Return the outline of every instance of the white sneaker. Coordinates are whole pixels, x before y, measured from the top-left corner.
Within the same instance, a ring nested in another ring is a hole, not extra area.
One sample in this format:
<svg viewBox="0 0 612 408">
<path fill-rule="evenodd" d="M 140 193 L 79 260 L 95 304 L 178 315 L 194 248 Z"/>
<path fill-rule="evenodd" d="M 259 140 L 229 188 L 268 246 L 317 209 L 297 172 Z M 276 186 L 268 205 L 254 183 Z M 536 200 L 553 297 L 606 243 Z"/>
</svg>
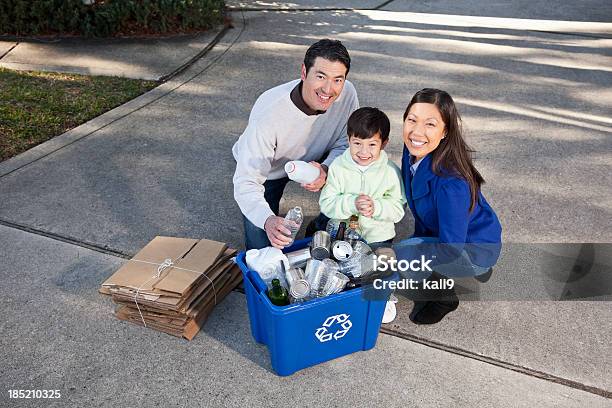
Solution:
<svg viewBox="0 0 612 408">
<path fill-rule="evenodd" d="M 395 304 L 399 300 L 392 294 L 390 297 L 389 301 L 387 301 L 385 309 L 382 320 L 382 323 L 389 323 L 393 321 L 396 317 L 397 312 Z"/>
</svg>

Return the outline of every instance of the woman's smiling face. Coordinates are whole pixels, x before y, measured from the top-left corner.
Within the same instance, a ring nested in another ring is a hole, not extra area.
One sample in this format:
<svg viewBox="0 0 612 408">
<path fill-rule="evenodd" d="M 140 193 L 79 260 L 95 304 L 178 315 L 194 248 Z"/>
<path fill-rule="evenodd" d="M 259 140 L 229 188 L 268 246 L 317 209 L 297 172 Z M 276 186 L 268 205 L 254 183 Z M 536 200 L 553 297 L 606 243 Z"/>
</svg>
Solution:
<svg viewBox="0 0 612 408">
<path fill-rule="evenodd" d="M 434 104 L 426 103 L 416 103 L 411 106 L 403 127 L 403 140 L 411 155 L 415 156 L 416 160 L 419 160 L 436 149 L 445 135 L 445 125 L 438 109 Z"/>
</svg>

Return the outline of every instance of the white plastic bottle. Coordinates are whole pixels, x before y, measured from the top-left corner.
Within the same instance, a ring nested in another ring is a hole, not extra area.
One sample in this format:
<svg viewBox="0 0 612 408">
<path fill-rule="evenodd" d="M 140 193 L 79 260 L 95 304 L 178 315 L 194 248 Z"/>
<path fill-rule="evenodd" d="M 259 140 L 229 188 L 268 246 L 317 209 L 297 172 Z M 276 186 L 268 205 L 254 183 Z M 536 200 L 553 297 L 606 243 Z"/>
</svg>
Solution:
<svg viewBox="0 0 612 408">
<path fill-rule="evenodd" d="M 245 258 L 248 268 L 258 273 L 263 281 L 265 282 L 269 289 L 272 287 L 271 281 L 274 279 L 279 279 L 283 287 L 288 287 L 284 275 L 284 271 L 288 269 L 289 265 L 287 257 L 283 254 L 281 250 L 273 247 L 266 247 L 261 249 L 252 249 L 247 251 Z"/>
<path fill-rule="evenodd" d="M 289 211 L 285 217 L 285 221 L 294 221 L 297 226 L 291 223 L 285 223 L 285 225 L 291 232 L 291 236 L 292 240 L 291 243 L 293 243 L 302 224 L 303 220 L 303 215 L 301 207 L 294 207 Z"/>
<path fill-rule="evenodd" d="M 299 183 L 307 184 L 311 183 L 317 179 L 320 174 L 320 170 L 312 164 L 302 161 L 289 161 L 285 166 L 285 171 L 290 179 Z"/>
</svg>

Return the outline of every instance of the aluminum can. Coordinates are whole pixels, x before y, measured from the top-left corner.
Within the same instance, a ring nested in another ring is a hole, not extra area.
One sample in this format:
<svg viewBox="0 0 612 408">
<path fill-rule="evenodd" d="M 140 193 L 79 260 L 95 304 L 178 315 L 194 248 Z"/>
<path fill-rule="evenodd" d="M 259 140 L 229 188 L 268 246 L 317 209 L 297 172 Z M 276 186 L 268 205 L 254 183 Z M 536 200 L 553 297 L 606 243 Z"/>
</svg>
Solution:
<svg viewBox="0 0 612 408">
<path fill-rule="evenodd" d="M 330 274 L 326 282 L 325 286 L 323 290 L 323 295 L 326 296 L 337 293 L 341 292 L 349 281 L 349 278 L 345 275 L 339 272 L 334 272 Z"/>
<path fill-rule="evenodd" d="M 286 279 L 288 283 L 289 287 L 289 293 L 295 300 L 302 299 L 308 296 L 310 292 L 310 285 L 305 278 L 304 271 L 300 268 L 291 268 L 286 271 Z"/>
<path fill-rule="evenodd" d="M 318 297 L 322 296 L 327 280 L 329 274 L 328 269 L 324 262 L 316 259 L 310 259 L 307 263 L 305 274 L 307 280 L 310 285 L 310 297 Z"/>
<path fill-rule="evenodd" d="M 325 259 L 330 257 L 331 243 L 331 239 L 329 234 L 325 231 L 318 231 L 314 234 L 311 245 L 312 246 L 311 253 L 312 258 L 319 260 Z"/>
<path fill-rule="evenodd" d="M 339 261 L 343 261 L 351 257 L 354 251 L 350 243 L 346 241 L 334 241 L 332 248 L 333 257 Z"/>
<path fill-rule="evenodd" d="M 301 268 L 305 267 L 306 263 L 311 258 L 310 247 L 306 247 L 296 251 L 290 252 L 285 254 L 288 260 L 290 268 L 297 268 L 297 267 Z"/>
</svg>

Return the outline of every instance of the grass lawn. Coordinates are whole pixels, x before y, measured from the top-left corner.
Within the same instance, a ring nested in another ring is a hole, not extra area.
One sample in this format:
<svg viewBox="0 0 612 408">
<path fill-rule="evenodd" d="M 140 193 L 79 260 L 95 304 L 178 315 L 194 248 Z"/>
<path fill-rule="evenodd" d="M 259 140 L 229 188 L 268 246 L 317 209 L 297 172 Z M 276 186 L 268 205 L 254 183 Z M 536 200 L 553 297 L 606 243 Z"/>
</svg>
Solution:
<svg viewBox="0 0 612 408">
<path fill-rule="evenodd" d="M 61 134 L 155 87 L 157 83 L 153 81 L 137 80 L 113 77 L 86 76 L 71 74 L 13 71 L 0 68 L 0 162 L 18 154 L 53 137 Z"/>
</svg>

